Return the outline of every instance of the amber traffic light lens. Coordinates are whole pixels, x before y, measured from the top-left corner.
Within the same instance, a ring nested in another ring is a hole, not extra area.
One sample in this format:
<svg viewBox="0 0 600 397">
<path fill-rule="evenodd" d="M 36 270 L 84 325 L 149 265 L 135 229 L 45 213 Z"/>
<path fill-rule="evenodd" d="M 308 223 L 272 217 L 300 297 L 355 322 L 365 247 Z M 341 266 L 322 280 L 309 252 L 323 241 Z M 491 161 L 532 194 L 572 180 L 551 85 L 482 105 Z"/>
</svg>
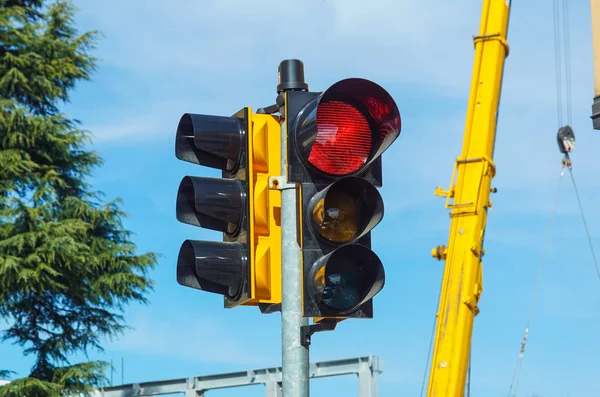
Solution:
<svg viewBox="0 0 600 397">
<path fill-rule="evenodd" d="M 327 242 L 334 244 L 341 244 L 353 242 L 360 238 L 378 224 L 383 216 L 383 200 L 374 185 L 366 180 L 358 177 L 345 177 L 336 181 L 312 197 L 309 215 L 312 219 L 313 233 Z"/>
<path fill-rule="evenodd" d="M 346 192 L 332 189 L 327 195 L 317 203 L 314 209 L 314 214 L 315 220 L 319 228 L 320 235 L 327 240 L 334 243 L 342 243 L 352 241 L 357 235 L 359 231 L 361 220 L 360 202 L 354 197 Z"/>
</svg>

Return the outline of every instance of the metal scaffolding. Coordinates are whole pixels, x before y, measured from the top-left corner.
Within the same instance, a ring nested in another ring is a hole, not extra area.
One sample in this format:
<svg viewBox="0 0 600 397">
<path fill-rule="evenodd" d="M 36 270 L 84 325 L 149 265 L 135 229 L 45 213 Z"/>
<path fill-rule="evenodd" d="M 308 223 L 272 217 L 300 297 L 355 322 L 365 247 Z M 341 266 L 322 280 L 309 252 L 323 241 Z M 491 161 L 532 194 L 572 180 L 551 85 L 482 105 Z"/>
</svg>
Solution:
<svg viewBox="0 0 600 397">
<path fill-rule="evenodd" d="M 133 397 L 152 396 L 177 393 L 182 393 L 187 397 L 204 397 L 206 391 L 217 389 L 256 385 L 261 384 L 265 385 L 266 397 L 281 397 L 282 368 L 280 367 L 210 375 L 131 384 L 102 388 L 94 393 L 92 397 Z M 356 374 L 359 379 L 359 397 L 378 397 L 379 375 L 382 371 L 382 364 L 379 358 L 375 356 L 362 357 L 314 363 L 310 364 L 309 379 Z"/>
</svg>

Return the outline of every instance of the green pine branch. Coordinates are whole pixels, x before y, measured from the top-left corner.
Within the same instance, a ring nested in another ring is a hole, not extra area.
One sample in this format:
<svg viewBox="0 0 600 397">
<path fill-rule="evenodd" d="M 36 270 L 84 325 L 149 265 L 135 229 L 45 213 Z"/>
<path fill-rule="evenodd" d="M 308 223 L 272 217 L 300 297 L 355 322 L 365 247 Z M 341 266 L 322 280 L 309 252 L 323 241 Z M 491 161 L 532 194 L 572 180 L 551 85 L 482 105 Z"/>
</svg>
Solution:
<svg viewBox="0 0 600 397">
<path fill-rule="evenodd" d="M 80 129 L 79 123 L 58 111 L 60 104 L 69 100 L 69 94 L 79 80 L 87 80 L 95 70 L 97 60 L 89 53 L 95 46 L 98 32 L 78 33 L 74 27 L 74 8 L 69 1 L 15 0 L 0 0 L 0 317 L 11 325 L 0 337 L 0 341 L 21 346 L 25 355 L 34 355 L 35 363 L 29 375 L 0 388 L 0 396 L 57 396 L 88 391 L 103 381 L 105 362 L 70 364 L 69 356 L 95 348 L 102 351 L 101 338 L 118 336 L 127 326 L 123 318 L 123 309 L 131 302 L 147 303 L 147 294 L 154 287 L 148 272 L 156 265 L 157 255 L 151 252 L 140 254 L 131 240 L 131 233 L 124 228 L 122 221 L 126 215 L 119 199 L 103 203 L 103 193 L 92 190 L 86 179 L 102 162 L 98 154 L 88 148 L 91 142 L 89 132 Z"/>
</svg>

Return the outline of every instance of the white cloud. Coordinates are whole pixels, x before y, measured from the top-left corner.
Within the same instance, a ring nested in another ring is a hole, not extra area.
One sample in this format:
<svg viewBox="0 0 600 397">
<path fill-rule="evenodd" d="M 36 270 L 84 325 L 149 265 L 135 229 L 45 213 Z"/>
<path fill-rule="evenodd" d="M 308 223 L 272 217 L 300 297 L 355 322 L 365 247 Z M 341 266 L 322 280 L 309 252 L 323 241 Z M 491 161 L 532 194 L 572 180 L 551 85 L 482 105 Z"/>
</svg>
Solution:
<svg viewBox="0 0 600 397">
<path fill-rule="evenodd" d="M 139 1 L 132 1 L 125 4 L 109 1 L 98 3 L 81 2 L 80 7 L 89 24 L 105 31 L 106 39 L 102 42 L 101 51 L 107 64 L 142 72 L 173 72 L 179 73 L 195 70 L 197 82 L 212 82 L 215 74 L 235 73 L 244 70 L 243 78 L 247 78 L 249 72 L 270 67 L 273 74 L 279 60 L 285 57 L 301 57 L 310 65 L 321 65 L 325 68 L 342 73 L 350 71 L 368 72 L 370 76 L 413 81 L 415 73 L 426 81 L 463 88 L 455 85 L 457 67 L 470 57 L 472 50 L 468 35 L 477 28 L 461 22 L 475 20 L 479 7 L 474 8 L 466 0 L 445 4 L 432 0 L 416 2 L 388 0 L 374 3 L 342 0 L 314 0 L 304 2 L 299 8 L 296 1 L 257 1 L 248 3 L 233 1 L 182 1 L 173 6 L 165 1 L 151 8 Z M 121 26 L 129 26 L 127 40 L 122 40 Z M 112 7 L 120 9 L 118 13 L 101 12 Z M 463 52 L 464 56 L 455 57 L 457 50 Z M 460 74 L 463 79 L 469 76 L 466 71 Z M 440 67 L 439 60 L 444 58 L 444 67 Z M 448 40 L 456 45 L 448 46 Z"/>
<path fill-rule="evenodd" d="M 380 80 L 417 83 L 465 96 L 468 92 L 473 56 L 472 36 L 478 33 L 481 4 L 463 0 L 448 3 L 435 0 L 410 1 L 386 0 L 375 2 L 356 0 L 309 0 L 298 7 L 295 1 L 257 1 L 250 3 L 227 0 L 217 2 L 201 1 L 179 1 L 176 7 L 167 2 L 154 2 L 154 8 L 140 1 L 122 3 L 108 0 L 101 3 L 83 1 L 79 3 L 86 28 L 97 28 L 106 33 L 100 44 L 100 52 L 108 65 L 138 73 L 162 73 L 156 84 L 166 83 L 175 78 L 187 78 L 194 84 L 216 84 L 227 75 L 228 80 L 246 79 L 252 75 L 262 78 L 275 73 L 278 61 L 286 57 L 301 57 L 307 64 L 307 75 L 312 76 L 353 73 Z M 550 98 L 554 76 L 551 7 L 539 0 L 518 7 L 513 13 L 509 36 L 511 54 L 506 65 L 511 77 L 504 85 L 519 90 L 519 95 L 508 95 L 521 103 Z M 589 27 L 585 24 L 572 24 L 571 36 L 574 43 L 572 53 L 574 59 L 589 62 Z M 575 8 L 571 13 L 577 17 L 583 16 L 584 8 Z M 574 63 L 574 70 L 582 70 L 586 65 Z M 129 27 L 125 40 L 122 31 L 123 25 Z M 102 11 L 112 8 L 119 9 L 119 13 Z M 575 85 L 581 81 L 575 74 Z"/>
<path fill-rule="evenodd" d="M 404 129 L 402 136 L 389 152 L 387 162 L 401 154 L 408 169 L 423 181 L 447 188 L 454 160 L 461 147 L 466 105 L 473 64 L 472 36 L 478 33 L 481 6 L 465 0 L 449 3 L 434 0 L 408 1 L 310 0 L 298 7 L 295 1 L 276 2 L 263 0 L 250 3 L 231 1 L 179 1 L 176 6 L 163 2 L 150 7 L 139 1 L 117 4 L 116 0 L 101 2 L 82 2 L 78 4 L 85 27 L 101 29 L 107 37 L 99 43 L 104 66 L 118 72 L 112 83 L 124 94 L 123 79 L 129 76 L 146 81 L 146 90 L 127 103 L 128 115 L 113 110 L 114 117 L 100 119 L 92 127 L 99 142 L 150 139 L 157 134 L 173 134 L 179 115 L 186 111 L 230 113 L 248 102 L 256 106 L 273 99 L 277 64 L 286 57 L 299 57 L 305 61 L 307 80 L 313 89 L 321 89 L 336 79 L 353 75 L 374 79 L 384 85 L 393 85 L 392 94 L 403 105 Z M 556 93 L 551 7 L 541 0 L 515 6 L 509 30 L 510 55 L 506 61 L 495 153 L 498 171 L 494 181 L 499 187 L 544 189 L 556 176 L 554 165 L 560 161 L 555 142 L 556 124 Z M 584 18 L 585 23 L 571 23 L 574 125 L 579 143 L 574 158 L 584 180 L 595 174 L 600 166 L 592 160 L 600 143 L 600 134 L 592 133 L 589 117 L 591 101 L 591 63 L 588 10 L 581 5 L 573 5 L 570 12 L 573 20 Z M 416 109 L 411 101 L 416 89 L 425 89 L 430 96 Z M 457 110 L 450 116 L 444 107 L 450 104 Z M 122 26 L 128 26 L 127 36 L 122 35 Z M 118 8 L 118 13 L 103 11 Z"/>
</svg>

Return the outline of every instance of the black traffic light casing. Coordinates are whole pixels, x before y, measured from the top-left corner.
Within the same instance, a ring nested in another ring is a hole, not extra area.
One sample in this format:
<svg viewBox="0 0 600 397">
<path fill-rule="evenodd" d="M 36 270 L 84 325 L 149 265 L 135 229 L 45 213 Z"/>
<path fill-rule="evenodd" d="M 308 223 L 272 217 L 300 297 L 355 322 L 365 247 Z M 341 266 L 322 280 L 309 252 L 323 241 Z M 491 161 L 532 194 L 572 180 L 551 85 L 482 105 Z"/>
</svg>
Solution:
<svg viewBox="0 0 600 397">
<path fill-rule="evenodd" d="M 299 226 L 304 278 L 303 283 L 303 313 L 304 317 L 337 318 L 373 318 L 373 298 L 383 287 L 385 280 L 383 265 L 371 248 L 371 230 L 382 220 L 384 211 L 383 201 L 377 189 L 382 186 L 382 166 L 381 155 L 400 134 L 400 114 L 394 101 L 384 89 L 372 82 L 362 79 L 346 79 L 336 83 L 324 92 L 290 91 L 285 93 L 285 117 L 288 134 L 288 181 L 300 184 L 299 203 Z M 344 291 L 335 288 L 335 282 L 345 283 Z"/>
<path fill-rule="evenodd" d="M 265 114 L 253 114 L 250 108 L 245 108 L 230 117 L 190 114 L 184 114 L 180 120 L 176 136 L 175 152 L 178 159 L 221 170 L 221 178 L 187 176 L 182 179 L 177 195 L 176 217 L 181 222 L 208 229 L 223 232 L 222 241 L 185 240 L 180 249 L 177 264 L 177 282 L 184 286 L 224 296 L 224 306 L 228 308 L 243 305 L 276 304 L 281 302 L 281 231 L 279 217 L 280 191 L 268 189 L 268 180 L 271 175 L 280 175 L 280 126 L 278 117 Z"/>
<path fill-rule="evenodd" d="M 194 177 L 187 176 L 182 179 L 177 196 L 176 211 L 177 219 L 181 222 L 224 233 L 222 241 L 208 241 L 186 240 L 180 248 L 177 264 L 177 280 L 181 285 L 209 292 L 224 295 L 226 308 L 250 300 L 249 270 L 248 217 L 249 208 L 247 174 L 248 164 L 247 153 L 248 109 L 244 109 L 230 117 L 189 114 L 183 115 L 178 126 L 176 138 L 176 157 L 185 161 L 222 170 L 222 178 Z"/>
</svg>

